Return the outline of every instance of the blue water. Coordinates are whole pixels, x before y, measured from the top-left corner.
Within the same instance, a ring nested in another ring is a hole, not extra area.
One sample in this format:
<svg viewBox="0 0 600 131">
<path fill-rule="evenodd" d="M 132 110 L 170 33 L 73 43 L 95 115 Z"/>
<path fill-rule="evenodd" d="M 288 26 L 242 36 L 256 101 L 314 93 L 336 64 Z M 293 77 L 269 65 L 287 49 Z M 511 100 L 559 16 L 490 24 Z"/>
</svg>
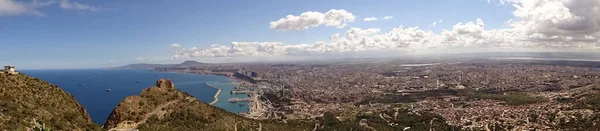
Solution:
<svg viewBox="0 0 600 131">
<path fill-rule="evenodd" d="M 179 73 L 157 72 L 152 72 L 149 70 L 116 70 L 94 69 L 71 69 L 69 70 L 21 70 L 20 72 L 49 82 L 58 86 L 75 97 L 86 109 L 90 115 L 94 123 L 103 124 L 111 112 L 125 97 L 139 94 L 144 89 L 155 85 L 157 79 L 167 78 L 172 80 L 176 88 L 193 96 L 199 100 L 208 103 L 212 102 L 217 89 L 209 87 L 203 83 L 208 83 L 223 89 L 219 96 L 219 101 L 214 105 L 234 113 L 246 112 L 248 108 L 247 104 L 242 106 L 228 102 L 229 97 L 248 97 L 245 95 L 233 95 L 229 94 L 230 90 L 234 88 L 233 80 L 226 77 L 220 76 L 192 74 Z M 110 92 L 106 91 L 109 87 L 112 91 Z"/>
<path fill-rule="evenodd" d="M 249 96 L 246 94 L 233 94 L 229 93 L 235 88 L 235 84 L 228 83 L 208 82 L 208 84 L 221 88 L 222 90 L 219 96 L 218 95 L 219 100 L 218 102 L 214 104 L 214 106 L 219 107 L 221 107 L 229 111 L 234 113 L 247 112 L 249 107 L 247 102 L 242 102 L 232 103 L 228 102 L 229 98 L 246 98 Z M 243 106 L 239 106 L 239 104 L 243 104 Z"/>
</svg>

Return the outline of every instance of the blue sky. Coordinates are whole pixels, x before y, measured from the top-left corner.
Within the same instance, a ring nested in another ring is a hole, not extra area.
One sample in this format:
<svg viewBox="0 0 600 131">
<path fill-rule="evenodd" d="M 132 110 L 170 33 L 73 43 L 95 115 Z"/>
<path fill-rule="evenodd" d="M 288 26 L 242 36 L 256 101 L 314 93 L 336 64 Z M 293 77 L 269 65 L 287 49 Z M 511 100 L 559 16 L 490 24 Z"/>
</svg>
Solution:
<svg viewBox="0 0 600 131">
<path fill-rule="evenodd" d="M 0 54 L 0 63 L 16 65 L 21 68 L 95 68 L 135 63 L 174 63 L 189 59 L 200 59 L 193 56 L 179 59 L 167 59 L 173 57 L 175 51 L 170 46 L 176 43 L 186 48 L 195 47 L 206 50 L 214 44 L 229 46 L 233 42 L 280 42 L 286 45 L 313 44 L 319 41 L 329 41 L 333 34 L 339 33 L 343 36 L 351 27 L 364 29 L 377 28 L 383 34 L 399 26 L 410 27 L 418 27 L 422 30 L 429 31 L 440 35 L 443 29 L 450 30 L 458 23 L 474 22 L 479 18 L 485 21 L 485 29 L 503 29 L 509 19 L 517 19 L 513 13 L 515 7 L 508 5 L 503 5 L 496 1 L 474 0 L 426 0 L 410 1 L 404 0 L 374 1 L 340 0 L 323 1 L 319 0 L 287 1 L 274 0 L 258 1 L 241 0 L 221 1 L 188 0 L 166 1 L 151 0 L 147 1 L 99 0 L 75 0 L 65 1 L 72 5 L 82 5 L 66 8 L 61 6 L 61 0 L 40 0 L 36 1 L 18 0 L 0 0 L 0 45 L 5 48 Z M 343 28 L 321 26 L 300 30 L 279 31 L 270 27 L 269 23 L 291 15 L 297 16 L 304 12 L 311 11 L 324 13 L 332 9 L 344 10 L 356 17 Z M 32 2 L 49 2 L 48 5 L 26 8 L 33 11 L 10 12 L 12 6 L 21 5 L 30 6 Z M 363 21 L 368 17 L 377 17 L 377 21 Z M 444 21 L 431 28 L 432 22 Z M 385 16 L 394 16 L 388 20 L 380 19 Z"/>
</svg>

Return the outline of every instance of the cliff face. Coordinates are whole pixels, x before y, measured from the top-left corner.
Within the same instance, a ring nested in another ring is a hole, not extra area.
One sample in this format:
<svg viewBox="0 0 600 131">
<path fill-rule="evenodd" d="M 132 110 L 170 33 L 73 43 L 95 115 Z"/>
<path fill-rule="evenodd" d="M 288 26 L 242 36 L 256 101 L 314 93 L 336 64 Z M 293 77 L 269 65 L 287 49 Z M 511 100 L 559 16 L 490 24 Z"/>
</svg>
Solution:
<svg viewBox="0 0 600 131">
<path fill-rule="evenodd" d="M 94 125 L 91 121 L 91 119 L 84 107 L 78 103 L 72 95 L 64 91 L 58 87 L 42 80 L 28 76 L 24 74 L 12 75 L 4 74 L 0 74 L 0 130 L 23 130 L 34 126 L 33 122 L 34 118 L 38 123 L 43 123 L 45 126 L 55 130 L 93 130 L 101 128 L 97 125 Z"/>
<path fill-rule="evenodd" d="M 113 110 L 104 126 L 107 129 L 132 129 L 165 131 L 172 130 L 233 130 L 237 129 L 244 130 L 309 130 L 311 127 L 305 127 L 291 128 L 282 124 L 264 122 L 248 119 L 226 111 L 222 109 L 214 107 L 206 103 L 199 101 L 195 98 L 174 88 L 172 81 L 165 79 L 157 80 L 156 86 L 145 89 L 140 95 L 128 97 L 124 100 Z"/>
</svg>

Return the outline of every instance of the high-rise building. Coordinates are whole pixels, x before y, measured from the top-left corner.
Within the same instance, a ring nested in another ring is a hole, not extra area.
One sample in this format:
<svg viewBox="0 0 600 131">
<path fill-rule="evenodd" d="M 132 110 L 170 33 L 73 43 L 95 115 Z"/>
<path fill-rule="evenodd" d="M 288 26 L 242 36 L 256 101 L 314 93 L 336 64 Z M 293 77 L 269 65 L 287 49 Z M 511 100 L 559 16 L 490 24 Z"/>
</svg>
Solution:
<svg viewBox="0 0 600 131">
<path fill-rule="evenodd" d="M 258 77 L 258 73 L 256 72 L 251 72 L 251 77 Z"/>
</svg>

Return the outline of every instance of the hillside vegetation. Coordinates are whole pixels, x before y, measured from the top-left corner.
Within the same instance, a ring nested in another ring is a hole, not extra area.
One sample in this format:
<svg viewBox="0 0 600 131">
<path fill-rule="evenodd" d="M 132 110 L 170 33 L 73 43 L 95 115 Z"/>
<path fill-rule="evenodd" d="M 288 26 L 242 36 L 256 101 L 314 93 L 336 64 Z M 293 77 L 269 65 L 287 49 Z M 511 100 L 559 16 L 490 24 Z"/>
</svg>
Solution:
<svg viewBox="0 0 600 131">
<path fill-rule="evenodd" d="M 64 91 L 60 88 L 45 81 L 22 74 L 14 75 L 0 74 L 0 130 L 10 130 L 8 131 L 25 130 L 34 127 L 34 120 L 45 125 L 45 127 L 56 130 L 96 130 L 100 129 L 100 126 L 94 125 L 91 121 L 90 117 L 83 106 L 78 103 L 72 95 Z"/>
<path fill-rule="evenodd" d="M 137 96 L 131 96 L 122 101 L 113 111 L 104 125 L 104 129 L 139 129 L 144 131 L 187 130 L 208 130 L 212 131 L 217 130 L 296 130 L 311 130 L 313 125 L 310 123 L 285 124 L 273 122 L 248 119 L 238 115 L 234 114 L 200 101 L 188 94 L 175 89 L 170 80 L 162 79 L 157 81 L 157 85 L 143 90 L 141 94 Z"/>
<path fill-rule="evenodd" d="M 368 114 L 359 113 L 351 115 L 351 118 L 340 120 L 328 112 L 315 119 L 287 120 L 259 120 L 249 119 L 199 101 L 192 96 L 176 89 L 171 81 L 166 79 L 158 80 L 155 86 L 143 90 L 140 95 L 127 97 L 116 107 L 108 117 L 103 129 L 99 126 L 92 123 L 84 107 L 77 102 L 74 97 L 56 86 L 35 78 L 24 75 L 12 75 L 0 74 L 0 131 L 27 130 L 31 129 L 74 130 L 78 131 L 89 130 L 127 130 L 138 129 L 142 131 L 212 131 L 231 130 L 248 131 L 252 130 L 273 131 L 311 131 L 315 130 L 324 131 L 344 131 L 348 130 L 359 131 L 379 130 L 384 131 L 400 130 L 408 127 L 419 130 L 424 129 L 457 129 L 446 124 L 444 119 L 437 115 L 424 113 L 414 113 L 404 110 L 393 110 Z"/>
</svg>

